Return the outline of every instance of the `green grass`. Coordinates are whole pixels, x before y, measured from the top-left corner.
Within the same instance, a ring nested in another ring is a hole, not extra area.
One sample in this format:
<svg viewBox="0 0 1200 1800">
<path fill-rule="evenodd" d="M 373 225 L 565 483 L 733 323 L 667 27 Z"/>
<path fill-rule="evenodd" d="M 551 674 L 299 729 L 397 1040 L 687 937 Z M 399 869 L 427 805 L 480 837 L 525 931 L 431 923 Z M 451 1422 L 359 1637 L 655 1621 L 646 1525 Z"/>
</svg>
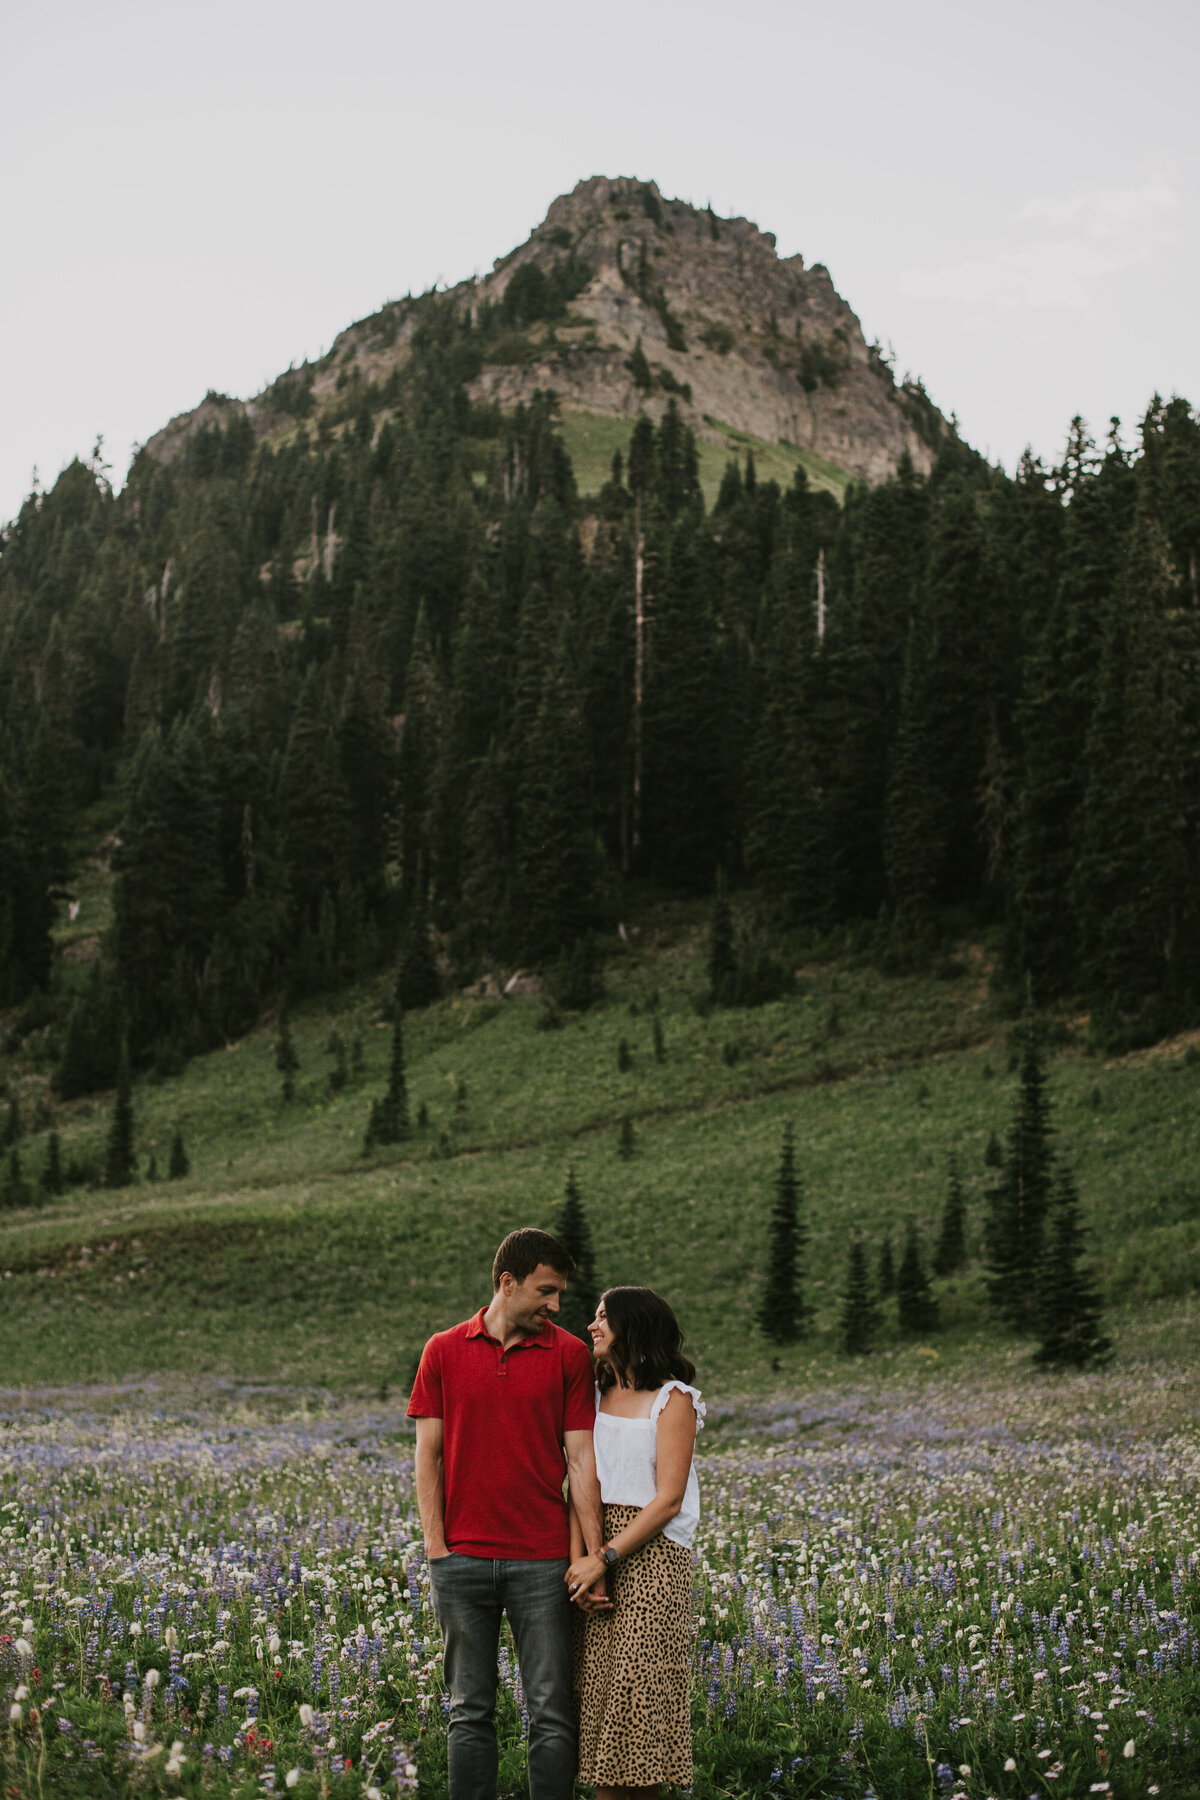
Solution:
<svg viewBox="0 0 1200 1800">
<path fill-rule="evenodd" d="M 759 479 L 776 481 L 785 489 L 791 486 L 797 465 L 803 466 L 812 486 L 832 492 L 840 502 L 852 477 L 814 453 L 787 443 L 773 443 L 745 434 L 715 418 L 706 418 L 706 424 L 721 433 L 722 442 L 698 441 L 701 486 L 708 508 L 714 504 L 727 463 L 733 459 L 744 465 L 747 453 L 752 451 Z M 619 450 L 626 459 L 634 422 L 628 418 L 566 411 L 560 417 L 560 435 L 571 459 L 581 496 L 596 495 L 610 477 L 613 454 Z"/>
<path fill-rule="evenodd" d="M 7 1384 L 119 1379 L 138 1372 L 175 1371 L 345 1385 L 405 1382 L 425 1336 L 483 1301 L 494 1243 L 516 1223 L 550 1224 L 573 1162 L 592 1224 L 602 1281 L 651 1281 L 676 1303 L 710 1389 L 761 1392 L 838 1365 L 835 1331 L 848 1234 L 863 1231 L 873 1262 L 881 1236 L 914 1217 L 929 1247 L 941 1212 L 950 1150 L 958 1152 L 970 1203 L 972 1251 L 980 1252 L 988 1134 L 1004 1135 L 1014 1090 L 1006 1021 L 988 996 L 983 949 L 964 949 L 958 979 L 896 978 L 847 959 L 804 965 L 792 997 L 754 1011 L 702 1011 L 704 909 L 682 905 L 647 909 L 631 951 L 612 950 L 605 1003 L 556 1032 L 538 1031 L 539 1001 L 448 998 L 406 1022 L 411 1110 L 425 1103 L 431 1122 L 403 1147 L 362 1157 L 367 1107 L 385 1084 L 391 1029 L 379 1018 L 384 981 L 300 1009 L 292 1023 L 302 1066 L 295 1103 L 281 1101 L 271 1025 L 192 1063 L 178 1080 L 136 1088 L 139 1154 L 165 1170 L 171 1131 L 180 1124 L 193 1162 L 190 1177 L 112 1192 L 80 1186 L 44 1208 L 0 1213 L 0 1360 Z M 1177 1046 L 1104 1064 L 1066 1046 L 1049 1071 L 1055 1127 L 1077 1170 L 1098 1267 L 1114 1303 L 1133 1310 L 1117 1333 L 1127 1350 L 1136 1320 L 1144 1353 L 1147 1302 L 1171 1301 L 1162 1318 L 1184 1318 L 1200 1283 L 1200 1067 Z M 818 1325 L 809 1343 L 777 1354 L 753 1328 L 773 1179 L 784 1121 L 794 1124 L 811 1238 L 806 1267 Z M 1026 1354 L 992 1338 L 977 1260 L 964 1278 L 939 1285 L 946 1331 L 926 1347 L 883 1341 L 897 1369 Z M 101 1160 L 110 1097 L 58 1109 L 65 1159 Z M 346 1037 L 362 1036 L 364 1066 L 340 1095 L 328 1093 L 326 1041 L 335 1018 Z M 25 1118 L 45 1085 L 45 1068 L 23 1068 Z M 629 1114 L 637 1132 L 632 1161 L 617 1156 L 619 1122 Z M 41 1170 L 45 1137 L 22 1141 L 26 1177 Z M 657 996 L 667 1060 L 653 1058 L 651 1003 Z M 618 1072 L 620 1038 L 633 1047 L 633 1070 Z M 466 1083 L 466 1110 L 455 1112 L 455 1084 Z"/>
</svg>

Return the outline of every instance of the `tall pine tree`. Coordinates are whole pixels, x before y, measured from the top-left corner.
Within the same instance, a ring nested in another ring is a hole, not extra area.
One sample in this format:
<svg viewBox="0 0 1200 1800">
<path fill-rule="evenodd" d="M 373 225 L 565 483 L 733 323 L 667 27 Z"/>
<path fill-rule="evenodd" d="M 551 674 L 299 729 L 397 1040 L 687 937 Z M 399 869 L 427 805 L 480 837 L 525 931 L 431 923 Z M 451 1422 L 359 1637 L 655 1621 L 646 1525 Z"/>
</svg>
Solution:
<svg viewBox="0 0 1200 1800">
<path fill-rule="evenodd" d="M 790 1122 L 785 1125 L 770 1221 L 767 1271 L 757 1314 L 760 1328 L 770 1340 L 786 1345 L 804 1335 L 811 1316 L 803 1295 L 803 1257 L 808 1235 L 800 1215 L 800 1185 L 796 1172 L 793 1128 Z"/>
<path fill-rule="evenodd" d="M 591 1346 L 591 1341 L 587 1328 L 595 1315 L 599 1294 L 591 1232 L 582 1201 L 574 1167 L 570 1165 L 568 1171 L 563 1202 L 554 1224 L 554 1234 L 574 1260 L 575 1266 L 561 1300 L 558 1318 L 559 1326 Z"/>
<path fill-rule="evenodd" d="M 840 1321 L 841 1345 L 847 1355 L 867 1354 L 872 1349 L 878 1325 L 878 1310 L 871 1288 L 865 1248 L 861 1238 L 855 1236 L 851 1242 L 848 1259 L 847 1278 Z"/>
<path fill-rule="evenodd" d="M 985 1231 L 988 1299 L 993 1311 L 1015 1331 L 1031 1330 L 1036 1322 L 1036 1295 L 1052 1181 L 1053 1159 L 1052 1134 L 1038 1026 L 1034 1016 L 1027 1012 L 1022 1023 L 1020 1083 L 1003 1162 L 990 1195 Z"/>
<path fill-rule="evenodd" d="M 940 1322 L 939 1309 L 921 1260 L 920 1248 L 915 1223 L 910 1220 L 906 1227 L 904 1248 L 897 1277 L 898 1320 L 901 1332 L 909 1336 L 923 1337 L 938 1329 Z"/>
<path fill-rule="evenodd" d="M 1106 1362 L 1111 1354 L 1111 1341 L 1102 1330 L 1103 1305 L 1094 1282 L 1081 1262 L 1085 1232 L 1080 1223 L 1078 1197 L 1071 1171 L 1064 1164 L 1058 1173 L 1046 1252 L 1038 1284 L 1037 1301 L 1037 1329 L 1040 1342 L 1034 1359 L 1045 1366 L 1081 1368 Z"/>
</svg>

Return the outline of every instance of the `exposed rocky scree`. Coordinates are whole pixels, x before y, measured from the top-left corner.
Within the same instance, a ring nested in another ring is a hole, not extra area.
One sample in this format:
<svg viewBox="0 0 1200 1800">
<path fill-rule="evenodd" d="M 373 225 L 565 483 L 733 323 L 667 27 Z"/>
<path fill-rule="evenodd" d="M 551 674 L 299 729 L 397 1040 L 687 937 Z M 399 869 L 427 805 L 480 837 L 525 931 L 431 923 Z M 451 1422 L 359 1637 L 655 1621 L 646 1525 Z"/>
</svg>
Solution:
<svg viewBox="0 0 1200 1800">
<path fill-rule="evenodd" d="M 660 415 L 672 397 L 699 437 L 722 442 L 721 425 L 772 442 L 792 443 L 871 483 L 887 479 L 907 451 L 917 471 L 928 472 L 939 436 L 951 428 L 916 385 L 899 386 L 822 265 L 777 256 L 774 235 L 741 218 L 724 219 L 679 200 L 665 200 L 654 182 L 596 176 L 554 201 L 541 225 L 485 277 L 456 285 L 446 298 L 475 325 L 485 346 L 469 389 L 473 398 L 513 407 L 540 389 L 557 393 L 563 411 L 612 416 Z M 293 427 L 294 394 L 307 395 L 302 408 L 318 412 L 343 395 L 348 382 L 382 383 L 405 359 L 417 320 L 412 302 L 400 301 L 344 331 L 320 362 L 282 377 L 246 408 L 261 439 Z M 213 395 L 195 411 L 172 421 L 147 447 L 168 461 L 191 431 L 234 404 Z"/>
</svg>

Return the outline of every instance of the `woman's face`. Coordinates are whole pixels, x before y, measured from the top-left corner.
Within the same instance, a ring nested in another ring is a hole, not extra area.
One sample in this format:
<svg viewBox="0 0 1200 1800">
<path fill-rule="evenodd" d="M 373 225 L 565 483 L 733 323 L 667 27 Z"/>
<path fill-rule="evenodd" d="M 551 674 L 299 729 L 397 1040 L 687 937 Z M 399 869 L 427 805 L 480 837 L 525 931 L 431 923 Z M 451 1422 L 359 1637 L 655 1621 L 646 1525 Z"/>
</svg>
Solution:
<svg viewBox="0 0 1200 1800">
<path fill-rule="evenodd" d="M 614 1340 L 614 1334 L 608 1323 L 604 1301 L 600 1300 L 596 1315 L 589 1328 L 595 1354 L 597 1358 L 607 1358 Z"/>
</svg>

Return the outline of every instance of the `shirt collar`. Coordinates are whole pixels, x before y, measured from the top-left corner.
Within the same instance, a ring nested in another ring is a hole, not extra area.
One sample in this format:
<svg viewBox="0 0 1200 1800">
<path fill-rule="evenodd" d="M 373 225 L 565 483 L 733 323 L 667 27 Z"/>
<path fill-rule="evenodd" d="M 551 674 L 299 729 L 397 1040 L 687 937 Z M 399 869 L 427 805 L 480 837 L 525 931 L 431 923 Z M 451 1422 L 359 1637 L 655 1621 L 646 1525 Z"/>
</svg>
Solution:
<svg viewBox="0 0 1200 1800">
<path fill-rule="evenodd" d="M 511 1347 L 513 1349 L 531 1347 L 553 1348 L 554 1336 L 554 1323 L 548 1319 L 538 1335 L 523 1338 Z M 488 1331 L 484 1321 L 487 1308 L 482 1306 L 478 1312 L 467 1324 L 466 1338 L 486 1337 L 490 1342 L 497 1342 Z"/>
</svg>

